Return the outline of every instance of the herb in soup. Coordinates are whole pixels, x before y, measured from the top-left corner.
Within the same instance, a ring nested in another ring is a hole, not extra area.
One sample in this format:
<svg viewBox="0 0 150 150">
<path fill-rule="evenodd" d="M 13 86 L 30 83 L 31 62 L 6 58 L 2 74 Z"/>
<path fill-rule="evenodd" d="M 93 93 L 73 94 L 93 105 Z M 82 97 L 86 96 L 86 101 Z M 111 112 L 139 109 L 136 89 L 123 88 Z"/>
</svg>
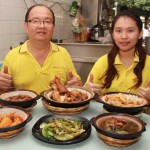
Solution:
<svg viewBox="0 0 150 150">
<path fill-rule="evenodd" d="M 99 125 L 102 130 L 112 133 L 119 134 L 132 134 L 138 132 L 139 129 L 137 124 L 134 123 L 134 122 L 123 119 L 122 120 L 117 118 L 112 117 L 112 118 L 107 119 L 104 121 L 99 124 L 101 125 Z"/>
</svg>

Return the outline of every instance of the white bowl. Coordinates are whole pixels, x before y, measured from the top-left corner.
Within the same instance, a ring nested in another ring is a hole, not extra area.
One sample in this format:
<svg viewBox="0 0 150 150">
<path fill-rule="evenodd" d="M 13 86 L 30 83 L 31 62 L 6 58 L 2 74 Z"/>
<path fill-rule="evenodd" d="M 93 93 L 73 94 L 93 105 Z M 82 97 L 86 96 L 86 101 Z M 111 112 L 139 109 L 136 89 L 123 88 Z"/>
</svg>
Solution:
<svg viewBox="0 0 150 150">
<path fill-rule="evenodd" d="M 8 106 L 17 106 L 26 108 L 31 106 L 35 101 L 39 99 L 39 95 L 35 92 L 30 90 L 13 90 L 15 91 L 6 92 L 0 95 L 0 100 L 1 104 Z M 12 96 L 18 96 L 19 94 L 22 95 L 27 95 L 31 97 L 31 99 L 27 100 L 11 101 L 5 99 Z"/>
</svg>

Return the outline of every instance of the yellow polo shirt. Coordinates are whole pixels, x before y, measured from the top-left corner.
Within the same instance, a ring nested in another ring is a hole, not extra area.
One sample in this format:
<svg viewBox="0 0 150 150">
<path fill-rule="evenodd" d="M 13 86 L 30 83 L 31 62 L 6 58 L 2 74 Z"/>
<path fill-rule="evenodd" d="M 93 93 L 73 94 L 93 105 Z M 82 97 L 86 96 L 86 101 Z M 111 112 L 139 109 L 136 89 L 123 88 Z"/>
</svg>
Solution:
<svg viewBox="0 0 150 150">
<path fill-rule="evenodd" d="M 106 89 L 107 88 L 101 89 L 100 93 L 103 94 L 107 92 L 129 92 L 137 94 L 139 89 L 140 88 L 135 89 L 131 88 L 135 83 L 135 80 L 136 76 L 133 72 L 133 70 L 139 61 L 139 57 L 137 55 L 135 56 L 133 64 L 128 68 L 122 63 L 118 55 L 117 55 L 114 63 L 115 67 L 118 72 L 119 76 L 119 78 L 115 77 L 111 84 L 110 88 Z M 95 64 L 92 69 L 91 72 L 94 76 L 94 83 L 96 83 L 100 85 L 101 87 L 104 80 L 105 79 L 101 80 L 100 79 L 104 74 L 107 69 L 108 65 L 108 62 L 107 55 L 103 55 L 105 56 L 100 57 Z M 146 87 L 147 85 L 148 79 L 150 79 L 150 56 L 146 56 L 146 59 L 145 66 L 142 72 L 142 81 L 143 79 L 141 86 L 142 86 Z M 88 81 L 89 79 L 89 75 L 87 80 Z"/>
<path fill-rule="evenodd" d="M 68 72 L 71 70 L 75 76 L 79 79 L 81 79 L 80 78 L 75 69 L 72 61 L 69 54 L 66 49 L 51 42 L 50 43 L 52 47 L 51 51 L 47 57 L 43 65 L 41 66 L 36 60 L 29 52 L 27 48 L 27 41 L 22 45 L 16 48 L 15 48 L 8 53 L 4 61 L 3 66 L 7 64 L 8 68 L 9 74 L 11 74 L 13 78 L 13 82 L 16 88 L 19 89 L 26 89 L 33 90 L 39 93 L 50 88 L 50 81 L 52 81 L 56 75 L 60 77 L 63 84 L 67 84 L 66 83 L 68 79 Z"/>
</svg>

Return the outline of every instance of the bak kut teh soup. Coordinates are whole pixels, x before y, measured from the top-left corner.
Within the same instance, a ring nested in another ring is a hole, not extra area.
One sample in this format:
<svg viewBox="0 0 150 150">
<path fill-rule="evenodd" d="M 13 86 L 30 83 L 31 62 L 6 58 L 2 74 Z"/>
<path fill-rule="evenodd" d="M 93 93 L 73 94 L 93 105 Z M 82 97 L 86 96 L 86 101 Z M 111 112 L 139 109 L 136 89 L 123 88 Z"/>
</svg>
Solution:
<svg viewBox="0 0 150 150">
<path fill-rule="evenodd" d="M 131 121 L 123 119 L 120 119 L 112 117 L 112 118 L 107 119 L 101 122 L 98 126 L 103 130 L 111 133 L 118 134 L 131 134 L 135 133 L 139 131 L 139 129 L 138 125 Z"/>
</svg>

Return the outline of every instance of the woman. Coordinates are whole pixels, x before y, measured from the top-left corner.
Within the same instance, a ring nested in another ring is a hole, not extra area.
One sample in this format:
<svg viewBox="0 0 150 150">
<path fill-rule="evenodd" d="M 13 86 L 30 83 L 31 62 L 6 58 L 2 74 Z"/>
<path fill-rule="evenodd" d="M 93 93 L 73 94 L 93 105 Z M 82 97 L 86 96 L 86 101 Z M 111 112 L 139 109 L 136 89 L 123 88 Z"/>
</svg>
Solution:
<svg viewBox="0 0 150 150">
<path fill-rule="evenodd" d="M 101 94 L 103 94 L 107 92 L 128 92 L 138 94 L 138 93 L 140 86 L 145 87 L 147 86 L 148 80 L 149 78 L 150 80 L 150 56 L 147 55 L 143 46 L 142 45 L 142 37 L 143 33 L 142 28 L 142 22 L 140 18 L 133 12 L 129 10 L 124 10 L 117 14 L 112 22 L 111 33 L 113 40 L 114 43 L 112 48 L 109 54 L 105 55 L 98 59 L 98 60 L 93 67 L 89 75 L 86 84 L 85 82 L 85 87 L 88 87 L 92 89 L 92 90 Z M 145 96 L 144 94 L 142 95 L 141 93 L 141 96 Z"/>
</svg>

